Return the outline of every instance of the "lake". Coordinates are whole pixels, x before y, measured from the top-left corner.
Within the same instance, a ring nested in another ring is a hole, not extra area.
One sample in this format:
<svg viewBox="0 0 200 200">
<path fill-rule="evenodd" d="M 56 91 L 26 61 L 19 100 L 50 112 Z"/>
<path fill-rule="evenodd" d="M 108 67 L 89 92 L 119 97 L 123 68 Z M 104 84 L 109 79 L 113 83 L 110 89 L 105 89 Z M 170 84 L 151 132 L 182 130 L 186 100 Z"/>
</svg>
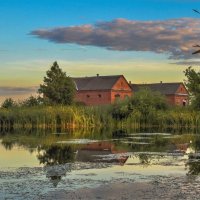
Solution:
<svg viewBox="0 0 200 200">
<path fill-rule="evenodd" d="M 66 132 L 57 132 L 53 133 L 46 131 L 20 131 L 0 134 L 0 199 L 44 199 L 49 193 L 57 191 L 75 191 L 81 188 L 94 188 L 102 185 L 121 182 L 125 183 L 138 182 L 143 182 L 172 181 L 173 185 L 178 179 L 184 181 L 184 184 L 188 184 L 199 185 L 200 181 L 200 134 L 189 132 L 182 132 L 150 130 L 139 131 L 115 130 L 93 130 L 78 130 Z"/>
</svg>

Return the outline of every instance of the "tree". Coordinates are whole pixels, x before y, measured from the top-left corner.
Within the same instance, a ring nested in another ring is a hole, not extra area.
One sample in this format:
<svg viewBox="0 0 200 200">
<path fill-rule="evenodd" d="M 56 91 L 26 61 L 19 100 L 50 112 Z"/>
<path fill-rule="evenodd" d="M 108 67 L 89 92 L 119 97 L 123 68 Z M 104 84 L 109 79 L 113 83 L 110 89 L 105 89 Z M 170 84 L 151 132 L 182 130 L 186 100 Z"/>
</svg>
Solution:
<svg viewBox="0 0 200 200">
<path fill-rule="evenodd" d="M 72 79 L 66 75 L 66 73 L 62 71 L 57 63 L 58 62 L 54 62 L 52 67 L 46 73 L 46 77 L 44 77 L 44 84 L 40 85 L 40 87 L 38 91 L 41 94 L 43 94 L 43 98 L 50 102 L 51 103 L 56 104 L 60 104 L 71 105 L 73 102 L 75 94 L 75 85 Z"/>
<path fill-rule="evenodd" d="M 196 72 L 191 66 L 187 68 L 184 72 L 184 73 L 187 78 L 187 81 L 186 79 L 185 84 L 189 91 L 191 99 L 192 104 L 194 108 L 200 110 L 200 71 L 198 72 Z"/>
<path fill-rule="evenodd" d="M 12 108 L 17 106 L 16 102 L 11 98 L 9 98 L 5 99 L 6 100 L 2 103 L 1 107 L 4 108 L 9 109 L 7 108 Z"/>
<path fill-rule="evenodd" d="M 158 92 L 153 91 L 148 88 L 143 88 L 136 92 L 134 96 L 131 100 L 131 102 L 130 102 L 133 108 L 139 110 L 143 115 L 147 115 L 153 110 L 166 110 L 168 107 L 166 99 L 163 95 Z"/>
<path fill-rule="evenodd" d="M 149 118 L 149 114 L 151 114 L 155 111 L 160 110 L 165 110 L 169 107 L 168 106 L 166 99 L 163 95 L 158 92 L 153 91 L 147 88 L 143 88 L 134 94 L 134 96 L 123 101 L 116 102 L 116 103 L 112 105 L 111 113 L 113 118 L 116 119 L 120 120 L 128 118 L 130 114 L 134 112 L 135 111 L 139 111 L 143 117 L 144 118 Z"/>
<path fill-rule="evenodd" d="M 121 101 L 120 100 L 115 102 L 112 106 L 111 108 L 111 112 L 113 119 L 120 120 L 122 120 L 128 118 L 128 117 L 131 113 L 132 112 L 132 108 L 130 106 L 129 99 L 125 99 L 127 100 Z"/>
<path fill-rule="evenodd" d="M 30 96 L 29 98 L 24 100 L 21 105 L 27 107 L 39 106 L 40 105 L 43 103 L 42 100 L 42 98 L 40 97 L 36 97 Z"/>
</svg>

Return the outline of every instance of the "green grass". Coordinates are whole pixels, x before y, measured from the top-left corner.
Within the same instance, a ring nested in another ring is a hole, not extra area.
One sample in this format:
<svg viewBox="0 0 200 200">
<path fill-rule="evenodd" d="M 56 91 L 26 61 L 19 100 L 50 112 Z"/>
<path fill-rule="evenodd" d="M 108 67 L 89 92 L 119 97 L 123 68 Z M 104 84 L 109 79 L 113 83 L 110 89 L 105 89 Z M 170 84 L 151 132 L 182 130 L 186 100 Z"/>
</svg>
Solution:
<svg viewBox="0 0 200 200">
<path fill-rule="evenodd" d="M 122 120 L 117 120 L 112 118 L 111 106 L 98 106 L 94 107 L 78 106 L 37 106 L 35 107 L 19 107 L 7 109 L 0 108 L 0 132 L 8 130 L 25 129 L 41 129 L 45 130 L 48 129 L 52 131 L 59 132 L 70 129 L 81 128 L 85 129 L 94 127 L 95 128 L 109 128 L 107 127 L 116 128 L 124 128 L 138 129 L 142 127 L 157 127 L 166 129 L 167 128 L 179 129 L 183 128 L 188 129 L 200 129 L 200 112 L 191 109 L 179 108 L 171 108 L 164 111 L 162 110 L 150 110 L 148 114 L 144 115 L 138 110 L 134 109 L 130 115 L 126 118 Z"/>
<path fill-rule="evenodd" d="M 49 129 L 53 130 L 60 129 L 61 131 L 66 129 L 75 128 L 92 127 L 106 125 L 106 123 L 108 118 L 109 117 L 105 118 L 107 112 L 107 108 L 101 107 L 97 107 L 65 106 L 38 106 L 34 107 L 19 107 L 7 109 L 0 108 L 0 129 L 17 129 L 21 128 L 32 129 Z"/>
</svg>

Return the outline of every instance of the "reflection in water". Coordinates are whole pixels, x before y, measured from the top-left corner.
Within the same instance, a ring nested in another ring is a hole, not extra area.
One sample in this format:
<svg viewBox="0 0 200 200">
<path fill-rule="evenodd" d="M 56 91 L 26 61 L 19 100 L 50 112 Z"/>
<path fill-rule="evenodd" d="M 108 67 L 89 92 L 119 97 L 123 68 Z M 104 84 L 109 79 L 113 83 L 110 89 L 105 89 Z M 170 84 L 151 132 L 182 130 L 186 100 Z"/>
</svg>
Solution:
<svg viewBox="0 0 200 200">
<path fill-rule="evenodd" d="M 52 182 L 54 187 L 57 187 L 58 183 L 61 181 L 61 177 L 63 176 L 50 176 L 51 182 Z"/>
<path fill-rule="evenodd" d="M 187 169 L 188 167 L 188 171 L 187 175 L 196 175 L 194 176 L 200 175 L 200 154 L 196 153 L 191 153 L 188 155 L 188 159 L 189 158 L 187 163 L 186 164 Z"/>
<path fill-rule="evenodd" d="M 44 146 L 39 148 L 38 154 L 37 157 L 40 162 L 40 163 L 44 164 L 46 171 L 46 175 L 51 181 L 55 187 L 57 186 L 63 176 L 66 176 L 66 173 L 71 171 L 70 167 L 70 163 L 75 162 L 79 162 L 106 163 L 111 163 L 115 164 L 124 165 L 127 159 L 128 159 L 128 155 L 124 155 L 122 154 L 126 152 L 121 150 L 121 151 L 116 149 L 114 144 L 110 142 L 101 141 L 103 142 L 95 142 L 86 144 L 79 146 L 76 147 L 76 149 L 69 145 L 63 144 L 55 144 L 49 147 Z M 113 157 L 103 157 L 106 156 L 113 155 L 115 154 L 119 154 L 119 156 Z"/>
<path fill-rule="evenodd" d="M 67 171 L 71 171 L 70 168 L 66 169 L 66 167 L 58 166 L 60 165 L 75 161 L 74 160 L 75 156 L 75 155 L 74 151 L 72 147 L 67 145 L 53 145 L 49 147 L 44 146 L 39 148 L 39 152 L 37 156 L 38 160 L 46 167 L 46 176 L 50 179 L 54 186 L 55 187 L 57 187 L 58 184 L 61 180 L 63 175 L 64 176 L 65 176 Z"/>
<path fill-rule="evenodd" d="M 112 134 L 113 137 L 124 137 L 128 135 L 127 130 L 118 129 L 118 130 L 113 131 Z"/>
<path fill-rule="evenodd" d="M 147 166 L 151 163 L 151 156 L 146 154 L 145 154 L 142 153 L 138 155 L 140 160 L 141 164 Z"/>
<path fill-rule="evenodd" d="M 46 166 L 58 165 L 63 164 L 70 162 L 73 162 L 75 157 L 74 151 L 72 147 L 68 145 L 53 145 L 49 147 L 42 146 L 44 147 L 40 147 L 39 152 L 37 156 L 39 161 Z"/>
<path fill-rule="evenodd" d="M 127 152 L 123 150 L 124 151 L 117 150 L 114 143 L 108 142 L 102 141 L 104 142 L 99 142 L 89 143 L 80 148 L 77 153 L 76 159 L 77 161 L 86 162 L 98 162 L 113 163 L 117 164 L 124 165 L 129 156 L 125 155 L 122 154 Z M 110 157 L 106 159 L 104 158 L 107 156 L 112 154 L 121 154 L 117 157 Z"/>
<path fill-rule="evenodd" d="M 15 144 L 11 141 L 2 141 L 1 143 L 5 148 L 7 150 L 12 150 L 12 149 L 14 145 Z"/>
<path fill-rule="evenodd" d="M 147 170 L 149 168 L 153 165 L 161 166 L 176 165 L 181 165 L 187 169 L 187 175 L 200 175 L 200 160 L 197 156 L 200 149 L 200 138 L 198 135 L 190 134 L 178 134 L 174 135 L 169 133 L 158 133 L 160 132 L 152 133 L 151 132 L 145 133 L 136 133 L 125 130 L 119 130 L 102 133 L 102 129 L 99 133 L 94 131 L 90 133 L 82 135 L 81 132 L 70 134 L 50 134 L 39 133 L 35 134 L 31 133 L 18 133 L 0 135 L 1 145 L 8 151 L 12 151 L 13 146 L 21 147 L 35 153 L 39 163 L 44 165 L 44 169 L 47 176 L 51 181 L 55 188 L 65 175 L 71 171 L 73 163 L 77 163 L 78 162 L 94 164 L 104 163 L 126 169 L 127 166 L 132 167 L 137 166 L 143 168 L 145 165 Z M 88 142 L 83 144 L 83 139 Z M 69 141 L 73 141 L 73 143 L 66 143 Z M 12 155 L 15 156 L 20 155 L 20 151 L 19 154 Z M 26 161 L 21 165 L 24 166 Z M 189 148 L 191 152 L 187 152 Z M 0 156 L 0 162 L 2 162 Z"/>
</svg>

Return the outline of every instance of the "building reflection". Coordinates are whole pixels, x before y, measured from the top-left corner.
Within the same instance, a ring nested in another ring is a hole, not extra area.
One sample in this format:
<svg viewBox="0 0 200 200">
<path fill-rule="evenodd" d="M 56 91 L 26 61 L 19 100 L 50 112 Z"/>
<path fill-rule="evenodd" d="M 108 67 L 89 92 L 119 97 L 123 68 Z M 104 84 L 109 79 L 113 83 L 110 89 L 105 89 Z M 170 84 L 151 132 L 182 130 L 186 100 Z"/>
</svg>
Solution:
<svg viewBox="0 0 200 200">
<path fill-rule="evenodd" d="M 124 165 L 128 158 L 127 154 L 126 156 L 122 154 L 127 152 L 125 151 L 121 151 L 116 149 L 115 144 L 106 141 L 102 141 L 102 142 L 89 143 L 78 149 L 76 157 L 76 161 L 83 162 L 97 162 L 112 163 L 117 164 Z"/>
<path fill-rule="evenodd" d="M 41 164 L 43 164 L 46 172 L 46 177 L 50 179 L 50 180 L 55 188 L 62 179 L 62 177 L 66 176 L 67 172 L 71 172 L 71 163 L 76 162 L 81 162 L 104 163 L 111 163 L 115 164 L 124 165 L 129 156 L 123 155 L 126 151 L 121 151 L 116 149 L 114 144 L 106 141 L 96 142 L 77 146 L 67 145 L 66 144 L 62 145 L 59 144 L 50 146 L 44 146 L 39 148 L 37 157 Z"/>
</svg>

